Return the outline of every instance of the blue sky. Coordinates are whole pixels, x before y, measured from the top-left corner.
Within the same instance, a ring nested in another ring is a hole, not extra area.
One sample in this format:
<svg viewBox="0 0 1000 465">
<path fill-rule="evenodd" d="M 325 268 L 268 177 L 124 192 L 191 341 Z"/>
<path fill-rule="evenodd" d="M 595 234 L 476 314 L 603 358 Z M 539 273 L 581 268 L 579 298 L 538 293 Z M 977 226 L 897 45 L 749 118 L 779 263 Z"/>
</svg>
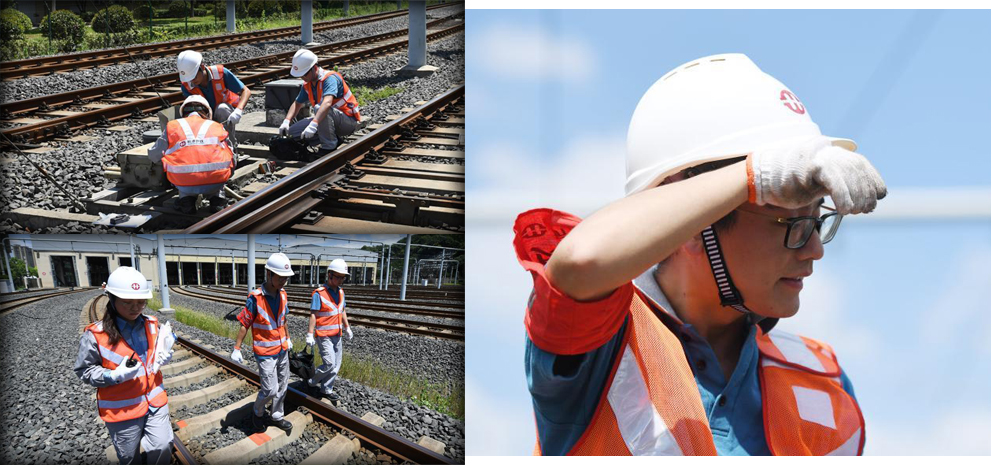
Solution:
<svg viewBox="0 0 1000 465">
<path fill-rule="evenodd" d="M 518 267 L 511 249 L 513 216 L 527 209 L 546 205 L 584 216 L 623 194 L 625 138 L 632 110 L 650 84 L 676 66 L 708 54 L 746 53 L 759 67 L 784 83 L 800 98 L 825 134 L 852 138 L 885 178 L 890 194 L 871 215 L 847 218 L 804 288 L 800 313 L 780 326 L 831 343 L 854 384 L 868 425 L 867 454 L 988 454 L 990 450 L 990 16 L 984 11 L 468 11 L 467 16 L 467 96 L 468 194 L 467 451 L 469 455 L 529 454 L 535 433 L 523 369 L 523 311 L 530 288 L 529 275 Z"/>
</svg>

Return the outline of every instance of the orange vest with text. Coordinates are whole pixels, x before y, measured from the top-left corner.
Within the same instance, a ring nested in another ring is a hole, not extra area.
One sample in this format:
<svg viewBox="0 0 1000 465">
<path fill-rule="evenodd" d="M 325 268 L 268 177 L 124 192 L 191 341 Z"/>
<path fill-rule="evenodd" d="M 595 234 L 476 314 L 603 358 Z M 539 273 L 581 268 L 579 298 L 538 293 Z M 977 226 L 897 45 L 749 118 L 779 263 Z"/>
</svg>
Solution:
<svg viewBox="0 0 1000 465">
<path fill-rule="evenodd" d="M 196 186 L 225 183 L 229 180 L 234 166 L 233 153 L 226 140 L 228 133 L 220 123 L 204 119 L 196 115 L 170 121 L 167 125 L 168 148 L 164 153 L 162 162 L 167 179 L 176 186 Z"/>
<path fill-rule="evenodd" d="M 339 296 L 339 305 L 334 304 L 334 300 L 327 290 L 325 286 L 321 286 L 313 291 L 314 295 L 318 294 L 320 298 L 321 307 L 319 311 L 315 312 L 316 318 L 316 323 L 315 332 L 317 337 L 326 337 L 341 335 L 341 318 L 345 305 L 345 296 L 342 288 L 338 288 Z"/>
<path fill-rule="evenodd" d="M 271 310 L 261 288 L 257 288 L 249 294 L 255 301 L 257 309 L 252 325 L 253 350 L 257 356 L 270 356 L 278 354 L 282 350 L 288 350 L 289 339 L 285 322 L 287 310 L 287 295 L 284 289 L 280 289 L 280 307 L 276 313 Z"/>
<path fill-rule="evenodd" d="M 168 398 L 163 386 L 163 376 L 161 371 L 151 376 L 147 373 L 152 367 L 156 349 L 157 331 L 157 318 L 146 315 L 145 331 L 148 339 L 146 358 L 147 363 L 142 364 L 146 374 L 141 374 L 134 378 L 115 385 L 97 388 L 97 400 L 100 419 L 109 423 L 125 421 L 143 417 L 148 411 L 150 406 L 159 408 L 167 404 Z M 131 357 L 134 351 L 122 338 L 114 345 L 110 344 L 108 335 L 103 329 L 103 322 L 99 321 L 89 325 L 86 330 L 94 334 L 102 360 L 102 367 L 112 370 Z M 143 363 L 137 353 L 138 363 Z"/>
</svg>

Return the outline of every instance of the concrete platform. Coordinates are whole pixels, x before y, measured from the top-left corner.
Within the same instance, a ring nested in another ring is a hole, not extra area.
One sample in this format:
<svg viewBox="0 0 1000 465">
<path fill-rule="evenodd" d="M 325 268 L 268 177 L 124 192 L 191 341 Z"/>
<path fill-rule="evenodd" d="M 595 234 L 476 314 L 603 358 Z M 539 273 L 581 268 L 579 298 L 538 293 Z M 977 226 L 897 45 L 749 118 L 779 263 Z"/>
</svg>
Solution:
<svg viewBox="0 0 1000 465">
<path fill-rule="evenodd" d="M 272 452 L 298 439 L 302 434 L 306 426 L 313 421 L 311 414 L 304 415 L 300 412 L 296 411 L 284 417 L 294 426 L 289 434 L 275 426 L 268 427 L 264 433 L 257 433 L 226 447 L 212 452 L 204 456 L 205 463 L 212 464 L 225 464 L 248 463 L 260 455 Z"/>
</svg>

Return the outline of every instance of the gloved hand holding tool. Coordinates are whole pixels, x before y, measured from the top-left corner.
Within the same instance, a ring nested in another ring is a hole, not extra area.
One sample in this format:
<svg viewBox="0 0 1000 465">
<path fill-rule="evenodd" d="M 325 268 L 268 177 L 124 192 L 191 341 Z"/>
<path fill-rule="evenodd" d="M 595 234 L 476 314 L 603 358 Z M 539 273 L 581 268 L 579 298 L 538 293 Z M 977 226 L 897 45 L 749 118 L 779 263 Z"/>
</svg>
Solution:
<svg viewBox="0 0 1000 465">
<path fill-rule="evenodd" d="M 235 127 L 235 125 L 239 122 L 241 118 L 243 113 L 242 109 L 233 109 L 233 111 L 228 118 L 227 122 Z"/>
<path fill-rule="evenodd" d="M 278 132 L 279 136 L 283 137 L 288 135 L 290 124 L 291 123 L 289 119 L 285 119 L 279 127 Z"/>
<path fill-rule="evenodd" d="M 144 373 L 144 367 L 133 354 L 129 359 L 125 360 L 117 367 L 109 372 L 108 376 L 116 385 L 132 379 Z"/>
<path fill-rule="evenodd" d="M 314 337 L 312 333 L 306 334 L 305 341 L 307 345 L 307 346 L 312 347 L 315 345 L 315 341 Z"/>
</svg>

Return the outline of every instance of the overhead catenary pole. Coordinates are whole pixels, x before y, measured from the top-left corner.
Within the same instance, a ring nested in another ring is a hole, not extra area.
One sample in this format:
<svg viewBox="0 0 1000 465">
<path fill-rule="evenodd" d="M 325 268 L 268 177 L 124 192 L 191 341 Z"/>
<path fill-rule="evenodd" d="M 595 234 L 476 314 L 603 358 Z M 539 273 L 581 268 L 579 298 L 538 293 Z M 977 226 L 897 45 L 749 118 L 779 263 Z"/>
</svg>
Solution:
<svg viewBox="0 0 1000 465">
<path fill-rule="evenodd" d="M 302 0 L 301 5 L 301 43 L 304 45 L 309 44 L 313 42 L 313 25 L 312 2 L 311 0 Z"/>
<path fill-rule="evenodd" d="M 231 287 L 235 289 L 237 282 L 237 278 L 235 258 L 235 251 L 231 249 L 232 267 L 232 278 Z"/>
<path fill-rule="evenodd" d="M 255 234 L 248 234 L 247 238 L 248 282 L 248 294 L 254 290 L 255 286 Z"/>
<path fill-rule="evenodd" d="M 170 308 L 169 295 L 169 288 L 167 276 L 166 260 L 165 248 L 162 234 L 157 234 L 157 249 L 159 281 L 160 294 L 162 305 L 160 312 L 171 313 L 174 311 Z"/>
<path fill-rule="evenodd" d="M 131 264 L 134 269 L 139 270 L 139 267 L 136 261 L 135 256 L 134 249 L 133 236 L 130 232 L 129 236 L 130 254 Z"/>
<path fill-rule="evenodd" d="M 403 265 L 402 285 L 400 299 L 406 301 L 407 279 L 410 256 L 411 235 L 407 234 L 406 239 L 406 245 L 404 255 L 405 255 Z"/>
<path fill-rule="evenodd" d="M 10 292 L 14 292 L 15 288 L 12 275 L 12 270 L 9 263 L 6 246 L 1 245 L 5 242 L 10 243 L 9 238 L 6 238 L 2 241 L 0 241 L 0 245 L 3 249 L 3 254 L 6 267 L 7 276 L 10 283 Z"/>
<path fill-rule="evenodd" d="M 235 0 L 226 0 L 226 28 L 227 32 L 231 33 L 235 32 L 236 28 L 235 19 Z"/>
<path fill-rule="evenodd" d="M 442 249 L 441 261 L 441 265 L 439 271 L 439 275 L 438 279 L 437 288 L 440 289 L 442 285 L 443 273 L 444 269 L 445 249 Z"/>
</svg>

